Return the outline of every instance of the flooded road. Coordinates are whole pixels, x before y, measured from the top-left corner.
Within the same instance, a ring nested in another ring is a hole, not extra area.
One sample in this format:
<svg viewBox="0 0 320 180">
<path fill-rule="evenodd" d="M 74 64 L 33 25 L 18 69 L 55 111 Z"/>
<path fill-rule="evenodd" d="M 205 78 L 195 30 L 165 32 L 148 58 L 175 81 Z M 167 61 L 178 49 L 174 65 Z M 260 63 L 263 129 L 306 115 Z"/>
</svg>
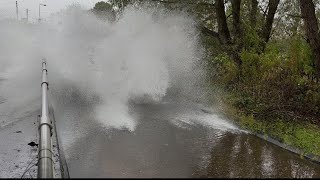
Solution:
<svg viewBox="0 0 320 180">
<path fill-rule="evenodd" d="M 297 155 L 256 137 L 239 129 L 221 117 L 201 111 L 201 106 L 186 103 L 165 102 L 161 103 L 132 104 L 130 110 L 137 117 L 138 125 L 134 131 L 114 129 L 105 129 L 90 120 L 90 110 L 83 106 L 74 107 L 69 105 L 69 119 L 62 120 L 56 115 L 57 126 L 68 166 L 70 177 L 160 177 L 164 178 L 171 177 L 249 177 L 253 178 L 274 177 L 320 177 L 320 165 L 301 158 Z M 72 118 L 71 114 L 77 114 L 81 119 Z"/>
<path fill-rule="evenodd" d="M 109 23 L 103 21 L 79 6 L 73 5 L 52 16 L 49 21 L 35 24 L 9 20 L 0 21 L 0 162 L 0 177 L 21 177 L 29 165 L 36 169 L 33 160 L 36 153 L 35 147 L 29 147 L 28 143 L 37 141 L 37 117 L 41 103 L 41 64 L 45 57 L 48 64 L 49 104 L 53 106 L 57 132 L 61 149 L 68 165 L 70 177 L 216 177 L 320 177 L 320 166 L 254 136 L 240 129 L 219 115 L 207 113 L 203 106 L 194 102 L 207 102 L 207 78 L 214 74 L 214 71 L 206 72 L 209 60 L 203 42 L 197 20 L 183 13 L 169 13 L 166 9 L 156 6 L 127 7 L 115 22 Z M 23 177 L 35 177 L 36 172 L 34 172 Z M 150 96 L 152 101 L 146 100 L 144 96 Z M 184 101 L 188 97 L 190 102 Z"/>
</svg>

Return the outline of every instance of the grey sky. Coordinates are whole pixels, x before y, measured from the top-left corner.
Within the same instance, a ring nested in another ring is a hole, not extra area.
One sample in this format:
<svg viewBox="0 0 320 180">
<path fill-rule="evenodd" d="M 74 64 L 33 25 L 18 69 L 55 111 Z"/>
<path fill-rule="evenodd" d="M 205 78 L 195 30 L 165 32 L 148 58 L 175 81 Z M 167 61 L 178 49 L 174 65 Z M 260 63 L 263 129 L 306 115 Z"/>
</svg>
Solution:
<svg viewBox="0 0 320 180">
<path fill-rule="evenodd" d="M 60 10 L 65 8 L 66 6 L 74 3 L 78 3 L 83 6 L 83 7 L 88 9 L 93 7 L 96 2 L 103 1 L 107 1 L 105 0 L 17 0 L 18 1 L 19 19 L 27 17 L 26 16 L 26 10 L 28 7 L 29 11 L 29 20 L 32 21 L 36 21 L 39 17 L 39 3 L 42 3 L 48 5 L 45 7 L 41 6 L 41 18 L 45 18 L 47 17 L 52 13 L 60 11 Z M 4 0 L 0 0 L 0 19 L 7 18 L 16 18 L 16 9 L 15 4 L 16 0 Z"/>
</svg>

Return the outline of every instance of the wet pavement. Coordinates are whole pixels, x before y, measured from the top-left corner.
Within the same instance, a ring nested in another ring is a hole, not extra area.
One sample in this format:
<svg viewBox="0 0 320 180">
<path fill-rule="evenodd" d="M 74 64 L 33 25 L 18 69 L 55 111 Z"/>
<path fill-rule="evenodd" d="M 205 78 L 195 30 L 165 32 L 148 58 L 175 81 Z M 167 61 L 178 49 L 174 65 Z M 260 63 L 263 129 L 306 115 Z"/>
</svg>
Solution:
<svg viewBox="0 0 320 180">
<path fill-rule="evenodd" d="M 38 145 L 39 137 L 38 130 L 40 109 L 35 108 L 32 112 L 31 110 L 26 111 L 22 108 L 17 108 L 16 112 L 13 111 L 12 116 L 6 116 L 5 112 L 0 115 L 2 122 L 0 129 L 0 178 L 36 178 L 38 169 L 37 165 L 38 157 L 37 158 L 38 150 Z M 54 164 L 54 177 L 58 178 L 61 177 L 60 162 L 60 157 L 58 151 L 57 139 L 56 136 L 55 129 L 53 129 L 52 134 L 52 142 L 53 146 L 52 148 Z M 4 104 L 0 104 L 0 112 L 4 112 L 6 108 L 6 103 L 2 103 Z M 49 118 L 53 119 L 52 113 Z M 18 111 L 20 109 L 23 111 Z"/>
<path fill-rule="evenodd" d="M 201 110 L 201 106 L 184 103 L 169 102 L 136 104 L 130 106 L 130 110 L 135 116 L 138 123 L 134 131 L 104 128 L 98 124 L 90 113 L 91 109 L 84 104 L 78 102 L 74 104 L 64 104 L 64 113 L 56 116 L 58 136 L 61 140 L 61 145 L 64 151 L 69 170 L 70 177 L 155 177 L 165 178 L 170 177 L 238 177 L 262 178 L 271 177 L 283 178 L 302 177 L 320 177 L 320 165 L 301 158 L 297 155 L 239 129 L 223 118 L 215 114 L 211 114 Z"/>
<path fill-rule="evenodd" d="M 37 162 L 37 146 L 33 146 L 27 145 L 31 142 L 38 142 L 38 134 L 37 129 L 38 125 L 37 116 L 39 112 L 35 111 L 28 115 L 23 117 L 18 118 L 13 121 L 0 128 L 0 178 L 19 178 L 23 176 L 25 178 L 35 178 L 37 175 L 37 166 L 35 165 Z M 26 169 L 28 171 L 25 173 Z"/>
</svg>

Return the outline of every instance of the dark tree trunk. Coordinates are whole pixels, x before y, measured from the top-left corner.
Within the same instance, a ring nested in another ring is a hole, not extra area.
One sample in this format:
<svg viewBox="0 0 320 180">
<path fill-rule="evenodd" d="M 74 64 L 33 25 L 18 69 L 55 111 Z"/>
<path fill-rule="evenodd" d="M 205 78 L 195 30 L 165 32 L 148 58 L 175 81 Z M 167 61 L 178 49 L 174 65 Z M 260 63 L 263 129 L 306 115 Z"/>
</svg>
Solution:
<svg viewBox="0 0 320 180">
<path fill-rule="evenodd" d="M 304 24 L 306 36 L 307 36 L 307 40 L 312 50 L 313 56 L 314 56 L 314 60 L 315 74 L 318 80 L 320 77 L 320 48 L 319 35 L 319 31 L 318 22 L 315 13 L 315 7 L 312 1 L 313 0 L 300 0 L 300 4 L 301 14 L 304 20 Z"/>
<path fill-rule="evenodd" d="M 236 39 L 240 39 L 239 36 L 241 36 L 240 18 L 240 8 L 241 0 L 233 0 L 231 1 L 232 7 L 232 12 L 233 22 L 234 36 Z"/>
<path fill-rule="evenodd" d="M 269 0 L 268 9 L 268 11 L 266 19 L 265 25 L 262 32 L 262 38 L 264 42 L 262 46 L 263 47 L 262 49 L 264 50 L 267 42 L 269 41 L 271 32 L 274 19 L 274 16 L 276 12 L 278 4 L 279 4 L 280 0 Z"/>
<path fill-rule="evenodd" d="M 252 0 L 251 4 L 250 19 L 251 26 L 254 27 L 256 26 L 257 15 L 258 7 L 258 1 L 256 0 Z"/>
<path fill-rule="evenodd" d="M 231 0 L 232 8 L 233 26 L 233 33 L 235 45 L 235 48 L 233 54 L 234 59 L 238 66 L 239 70 L 239 76 L 241 76 L 241 70 L 242 62 L 241 58 L 239 54 L 243 46 L 242 39 L 242 34 L 240 18 L 240 12 L 241 0 Z"/>
<path fill-rule="evenodd" d="M 216 0 L 215 3 L 215 7 L 218 24 L 218 31 L 222 44 L 229 44 L 231 42 L 229 29 L 228 29 L 225 12 L 224 4 L 224 0 Z"/>
</svg>

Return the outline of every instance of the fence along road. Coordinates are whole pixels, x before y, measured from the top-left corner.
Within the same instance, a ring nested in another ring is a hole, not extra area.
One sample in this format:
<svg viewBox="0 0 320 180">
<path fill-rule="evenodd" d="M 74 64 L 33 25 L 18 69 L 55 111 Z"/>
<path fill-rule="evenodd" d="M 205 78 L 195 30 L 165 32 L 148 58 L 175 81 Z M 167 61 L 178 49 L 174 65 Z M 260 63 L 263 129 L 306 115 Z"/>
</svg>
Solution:
<svg viewBox="0 0 320 180">
<path fill-rule="evenodd" d="M 40 134 L 39 145 L 39 150 L 38 171 L 38 178 L 53 178 L 53 174 L 52 143 L 51 145 L 52 126 L 51 122 L 49 118 L 48 98 L 47 96 L 48 88 L 49 82 L 48 84 L 47 74 L 48 74 L 46 62 L 44 61 L 42 64 L 42 81 L 41 85 L 42 91 L 42 109 L 40 122 L 39 127 Z"/>
</svg>

